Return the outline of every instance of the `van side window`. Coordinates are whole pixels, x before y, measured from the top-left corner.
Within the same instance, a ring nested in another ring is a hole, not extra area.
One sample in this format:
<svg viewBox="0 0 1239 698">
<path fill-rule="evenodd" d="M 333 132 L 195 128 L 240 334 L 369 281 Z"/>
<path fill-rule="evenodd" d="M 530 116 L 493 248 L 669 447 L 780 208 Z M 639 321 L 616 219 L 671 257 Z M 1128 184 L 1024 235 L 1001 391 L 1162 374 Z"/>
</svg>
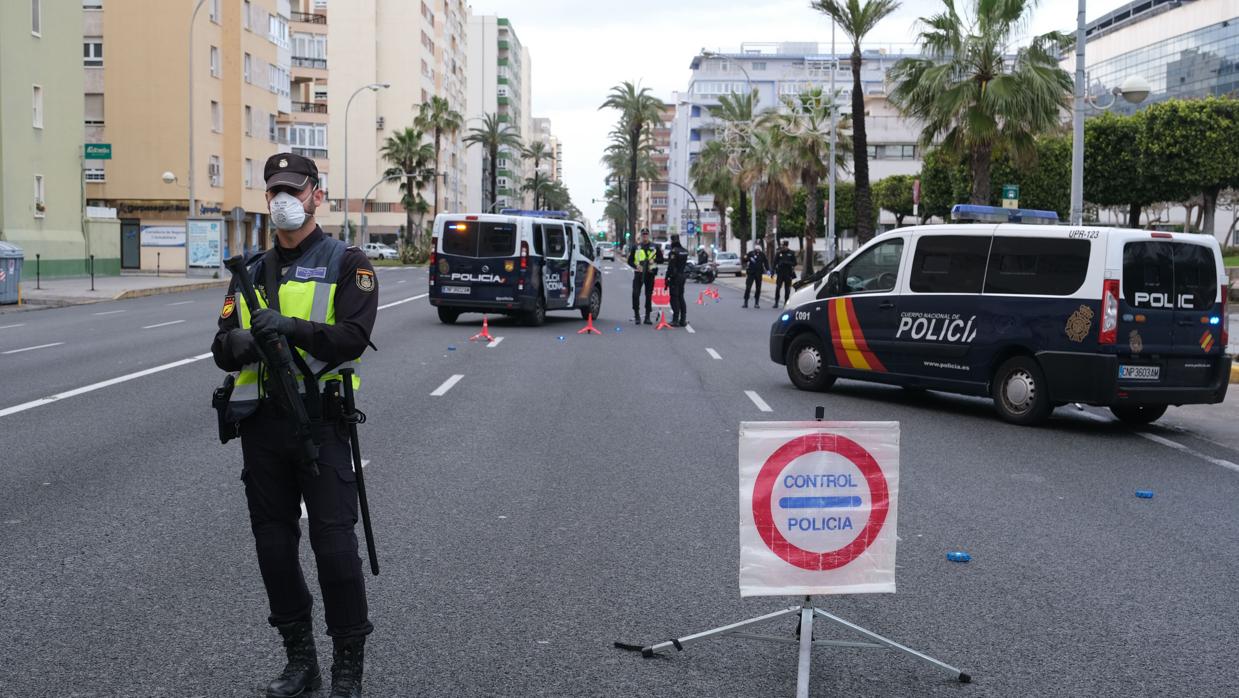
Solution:
<svg viewBox="0 0 1239 698">
<path fill-rule="evenodd" d="M 1071 295 L 1080 289 L 1086 279 L 1091 245 L 1090 240 L 997 236 L 993 238 L 986 275 L 984 293 L 991 294 L 1039 295 L 1060 296 Z"/>
<path fill-rule="evenodd" d="M 992 238 L 987 235 L 935 235 L 920 238 L 917 243 L 909 278 L 911 291 L 919 293 L 981 293 L 987 258 Z"/>
<path fill-rule="evenodd" d="M 535 255 L 542 256 L 544 255 L 544 244 L 545 226 L 541 224 L 535 224 L 533 227 L 534 249 Z"/>
<path fill-rule="evenodd" d="M 589 239 L 587 234 L 584 229 L 577 228 L 577 233 L 578 245 L 581 251 L 582 255 L 591 260 L 595 260 L 595 252 L 594 245 Z"/>
<path fill-rule="evenodd" d="M 881 243 L 871 248 L 852 261 L 843 272 L 845 293 L 881 292 L 893 290 L 896 284 L 904 243 L 902 237 Z"/>
<path fill-rule="evenodd" d="M 546 251 L 545 253 L 547 257 L 560 259 L 565 256 L 567 248 L 566 236 L 563 227 L 559 225 L 544 225 Z"/>
</svg>

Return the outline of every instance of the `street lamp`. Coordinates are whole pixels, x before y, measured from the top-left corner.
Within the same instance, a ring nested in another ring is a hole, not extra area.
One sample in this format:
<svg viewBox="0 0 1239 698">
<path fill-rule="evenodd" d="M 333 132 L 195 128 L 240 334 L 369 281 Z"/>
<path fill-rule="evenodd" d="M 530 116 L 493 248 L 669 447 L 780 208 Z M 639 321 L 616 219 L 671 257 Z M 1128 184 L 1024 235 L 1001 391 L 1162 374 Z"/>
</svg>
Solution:
<svg viewBox="0 0 1239 698">
<path fill-rule="evenodd" d="M 371 83 L 358 88 L 350 97 L 346 104 L 344 124 L 345 131 L 344 138 L 344 226 L 348 233 L 348 238 L 345 242 L 352 242 L 352 235 L 349 217 L 348 178 L 349 174 L 348 161 L 348 117 L 353 99 L 360 93 L 368 89 L 376 93 L 380 89 L 390 88 L 391 83 Z M 363 202 L 363 215 L 364 213 L 364 200 Z"/>
<path fill-rule="evenodd" d="M 1086 22 L 1085 18 L 1086 0 L 1078 0 L 1076 43 L 1076 66 L 1074 84 L 1071 196 L 1070 224 L 1082 225 L 1083 209 L 1084 133 L 1084 117 L 1085 105 L 1101 111 L 1111 109 L 1120 96 L 1129 103 L 1136 104 L 1146 99 L 1150 91 L 1148 83 L 1142 78 L 1133 76 L 1125 80 L 1121 87 L 1111 89 L 1111 101 L 1103 106 L 1097 103 L 1094 97 L 1087 94 L 1087 79 L 1085 71 Z"/>
<path fill-rule="evenodd" d="M 747 128 L 749 145 L 752 146 L 755 127 L 754 121 L 755 117 L 754 112 L 756 105 L 756 98 L 753 93 L 751 77 L 740 61 L 734 61 L 735 64 L 745 76 L 746 90 L 750 98 L 750 116 Z M 756 183 L 754 183 L 749 192 L 751 204 L 751 244 L 756 248 Z M 702 57 L 713 58 L 727 58 L 717 53 L 702 49 Z"/>
<path fill-rule="evenodd" d="M 188 148 L 188 217 L 195 217 L 196 211 L 195 178 L 194 121 L 194 65 L 193 30 L 196 16 L 206 0 L 198 0 L 191 15 L 187 40 L 188 48 Z"/>
</svg>

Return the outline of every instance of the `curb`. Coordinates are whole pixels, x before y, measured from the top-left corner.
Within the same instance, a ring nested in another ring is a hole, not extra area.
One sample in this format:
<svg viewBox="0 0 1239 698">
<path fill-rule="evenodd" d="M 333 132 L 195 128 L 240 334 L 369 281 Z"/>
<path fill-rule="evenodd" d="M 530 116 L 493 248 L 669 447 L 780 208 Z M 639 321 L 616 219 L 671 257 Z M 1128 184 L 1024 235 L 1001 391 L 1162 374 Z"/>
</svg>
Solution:
<svg viewBox="0 0 1239 698">
<path fill-rule="evenodd" d="M 123 300 L 150 296 L 217 288 L 225 288 L 231 283 L 227 280 L 213 280 L 199 283 L 131 290 L 125 291 L 116 296 L 111 300 Z"/>
<path fill-rule="evenodd" d="M 1239 383 L 1239 365 L 1232 364 L 1229 382 L 1233 384 Z"/>
</svg>

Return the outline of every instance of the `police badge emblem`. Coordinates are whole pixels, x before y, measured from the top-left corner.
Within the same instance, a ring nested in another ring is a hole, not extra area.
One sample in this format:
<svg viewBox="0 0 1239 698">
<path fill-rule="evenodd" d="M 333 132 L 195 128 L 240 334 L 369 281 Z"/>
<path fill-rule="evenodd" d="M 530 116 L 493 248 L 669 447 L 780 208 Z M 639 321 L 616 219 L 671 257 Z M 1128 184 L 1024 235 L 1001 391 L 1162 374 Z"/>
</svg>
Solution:
<svg viewBox="0 0 1239 698">
<path fill-rule="evenodd" d="M 1082 342 L 1087 336 L 1091 329 L 1091 322 L 1094 316 L 1094 311 L 1089 307 L 1085 305 L 1081 305 L 1067 320 L 1065 327 L 1065 332 L 1068 338 L 1072 341 L 1078 343 Z"/>
<path fill-rule="evenodd" d="M 288 160 L 286 159 L 281 159 L 278 163 L 278 167 L 283 168 L 289 167 L 288 166 Z"/>
<path fill-rule="evenodd" d="M 1142 338 L 1137 330 L 1132 330 L 1129 335 L 1129 341 L 1132 354 L 1142 354 L 1143 346 Z"/>
<path fill-rule="evenodd" d="M 359 289 L 365 292 L 370 292 L 374 290 L 375 286 L 374 272 L 364 269 L 358 269 L 356 273 L 356 283 Z"/>
</svg>

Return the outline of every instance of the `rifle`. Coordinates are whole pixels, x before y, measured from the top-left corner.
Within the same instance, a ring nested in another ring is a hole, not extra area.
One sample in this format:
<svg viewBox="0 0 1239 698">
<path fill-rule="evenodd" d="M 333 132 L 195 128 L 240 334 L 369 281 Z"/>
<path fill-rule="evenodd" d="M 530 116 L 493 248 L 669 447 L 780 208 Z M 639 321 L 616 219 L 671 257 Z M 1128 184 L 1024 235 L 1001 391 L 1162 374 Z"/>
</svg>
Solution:
<svg viewBox="0 0 1239 698">
<path fill-rule="evenodd" d="M 270 332 L 255 336 L 256 344 L 262 364 L 266 366 L 268 375 L 267 388 L 271 395 L 288 410 L 298 440 L 302 446 L 302 461 L 313 465 L 317 473 L 318 445 L 314 438 L 310 419 L 297 387 L 297 370 L 290 347 L 283 336 Z M 236 256 L 225 261 L 225 265 L 238 283 L 239 289 L 251 313 L 255 312 L 260 307 L 250 274 L 242 256 Z"/>
<path fill-rule="evenodd" d="M 344 399 L 343 410 L 343 420 L 348 426 L 352 457 L 358 492 L 360 509 L 370 565 L 373 575 L 379 575 L 379 570 L 364 480 L 363 469 L 358 436 L 357 425 L 365 422 L 366 418 L 365 414 L 357 410 L 355 405 L 352 378 L 354 372 L 352 368 L 343 368 L 340 372 L 342 378 Z"/>
</svg>

